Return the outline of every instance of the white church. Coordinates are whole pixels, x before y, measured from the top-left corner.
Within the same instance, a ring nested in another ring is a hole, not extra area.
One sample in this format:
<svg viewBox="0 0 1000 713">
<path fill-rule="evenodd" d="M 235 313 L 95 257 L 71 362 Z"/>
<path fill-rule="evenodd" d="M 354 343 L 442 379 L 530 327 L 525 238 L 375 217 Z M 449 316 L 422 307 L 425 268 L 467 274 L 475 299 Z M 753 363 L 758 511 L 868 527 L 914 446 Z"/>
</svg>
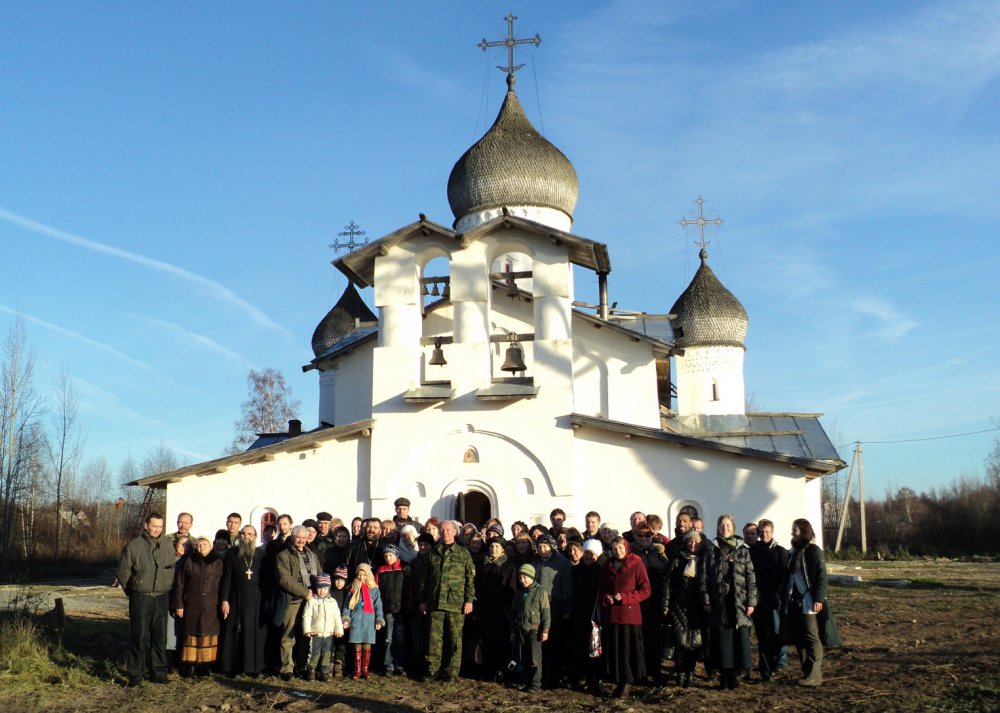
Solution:
<svg viewBox="0 0 1000 713">
<path fill-rule="evenodd" d="M 317 372 L 320 389 L 318 427 L 305 431 L 294 421 L 286 434 L 264 434 L 248 451 L 137 480 L 136 485 L 166 489 L 168 524 L 183 510 L 193 513 L 198 532 L 237 511 L 258 528 L 286 511 L 298 522 L 324 509 L 346 520 L 356 515 L 391 518 L 396 497 L 409 497 L 414 517 L 454 518 L 480 525 L 489 517 L 547 523 L 550 510 L 562 507 L 569 523 L 579 527 L 590 509 L 627 530 L 629 513 L 638 510 L 660 514 L 668 534 L 682 508 L 695 509 L 712 532 L 717 515 L 733 513 L 738 525 L 768 516 L 784 542 L 794 518 L 807 517 L 821 533 L 820 478 L 844 467 L 815 413 L 746 413 L 743 367 L 748 316 L 740 302 L 714 275 L 703 246 L 700 266 L 657 330 L 643 329 L 608 308 L 606 286 L 612 263 L 605 244 L 571 233 L 579 181 L 570 160 L 534 129 L 522 110 L 509 72 L 507 95 L 495 123 L 455 164 L 446 187 L 455 222 L 448 228 L 423 217 L 334 261 L 351 284 L 312 335 L 313 359 L 302 369 Z M 596 271 L 600 287 L 597 304 L 581 307 L 574 292 L 573 267 Z M 362 300 L 354 286 L 374 288 L 375 315 Z"/>
</svg>

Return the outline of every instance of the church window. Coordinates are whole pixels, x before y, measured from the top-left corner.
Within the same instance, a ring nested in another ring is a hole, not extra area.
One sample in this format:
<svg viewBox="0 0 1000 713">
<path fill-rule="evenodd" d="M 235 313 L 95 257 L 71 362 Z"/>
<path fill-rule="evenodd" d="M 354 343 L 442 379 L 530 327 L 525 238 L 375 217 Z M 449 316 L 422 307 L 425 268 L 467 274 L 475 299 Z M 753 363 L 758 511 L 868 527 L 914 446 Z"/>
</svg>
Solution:
<svg viewBox="0 0 1000 713">
<path fill-rule="evenodd" d="M 719 387 L 717 382 L 714 378 L 712 381 L 712 401 L 720 401 L 719 392 Z"/>
</svg>

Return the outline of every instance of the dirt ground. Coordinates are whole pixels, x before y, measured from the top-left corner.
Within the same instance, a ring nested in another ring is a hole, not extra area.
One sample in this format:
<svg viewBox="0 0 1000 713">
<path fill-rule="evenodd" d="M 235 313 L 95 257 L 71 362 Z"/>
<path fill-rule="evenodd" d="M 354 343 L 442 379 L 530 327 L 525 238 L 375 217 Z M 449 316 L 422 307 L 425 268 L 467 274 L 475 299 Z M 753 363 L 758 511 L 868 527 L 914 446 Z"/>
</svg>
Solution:
<svg viewBox="0 0 1000 713">
<path fill-rule="evenodd" d="M 123 689 L 122 663 L 127 642 L 127 605 L 123 594 L 100 579 L 31 585 L 42 609 L 50 608 L 55 597 L 63 597 L 69 621 L 62 645 L 85 675 L 53 677 L 31 689 L 0 674 L 0 693 L 7 704 L 21 710 L 140 711 L 292 711 L 379 712 L 387 711 L 447 713 L 461 711 L 624 711 L 683 709 L 690 711 L 1000 711 L 1000 646 L 997 637 L 1000 614 L 1000 564 L 945 561 L 917 561 L 897 563 L 838 563 L 838 573 L 862 576 L 862 584 L 831 584 L 830 601 L 846 644 L 828 652 L 824 666 L 825 684 L 817 690 L 797 687 L 797 663 L 770 683 L 745 683 L 736 691 L 717 691 L 701 676 L 692 688 L 637 686 L 632 698 L 623 702 L 566 690 L 524 694 L 513 688 L 461 679 L 456 683 L 419 684 L 403 677 L 286 684 L 275 678 L 258 679 L 215 677 L 188 681 L 172 675 L 169 685 L 144 684 L 136 689 Z M 11 595 L 11 588 L 0 588 L 0 604 Z"/>
</svg>

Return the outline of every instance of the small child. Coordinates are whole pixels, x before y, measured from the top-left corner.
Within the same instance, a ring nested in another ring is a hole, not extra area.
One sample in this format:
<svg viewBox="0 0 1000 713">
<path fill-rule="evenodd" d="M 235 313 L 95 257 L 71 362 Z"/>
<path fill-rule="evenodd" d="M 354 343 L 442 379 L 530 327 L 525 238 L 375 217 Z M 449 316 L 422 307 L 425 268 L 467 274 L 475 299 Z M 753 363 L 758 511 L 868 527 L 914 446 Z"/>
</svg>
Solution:
<svg viewBox="0 0 1000 713">
<path fill-rule="evenodd" d="M 305 635 L 309 640 L 309 654 L 306 680 L 327 681 L 334 638 L 344 634 L 343 625 L 340 619 L 340 610 L 336 602 L 330 595 L 331 577 L 327 574 L 323 573 L 316 576 L 314 588 L 316 594 L 305 602 L 302 617 L 302 628 Z"/>
<path fill-rule="evenodd" d="M 404 623 L 404 586 L 408 572 L 400 561 L 398 548 L 394 545 L 388 545 L 382 550 L 385 563 L 376 570 L 375 575 L 382 601 L 385 620 L 385 648 L 384 663 L 386 675 L 404 675 L 406 651 L 406 627 Z"/>
<path fill-rule="evenodd" d="M 340 566 L 335 569 L 332 576 L 332 582 L 331 597 L 336 601 L 340 611 L 344 612 L 347 591 L 346 587 L 348 574 L 347 566 Z M 333 665 L 331 673 L 334 677 L 344 675 L 345 669 L 347 638 L 342 629 L 341 635 L 335 637 L 333 648 Z"/>
<path fill-rule="evenodd" d="M 510 618 L 515 661 L 519 664 L 523 674 L 523 690 L 527 692 L 540 691 L 542 675 L 542 643 L 547 640 L 551 623 L 551 611 L 548 594 L 536 581 L 536 571 L 533 565 L 526 563 L 518 569 L 518 579 L 520 586 L 511 603 L 511 614 Z"/>
<path fill-rule="evenodd" d="M 354 678 L 368 679 L 371 654 L 371 646 L 375 643 L 376 633 L 384 624 L 381 596 L 372 571 L 368 564 L 363 563 L 358 565 L 355 579 L 351 586 L 351 593 L 349 601 L 343 613 L 343 627 L 348 630 L 349 643 L 353 644 L 354 656 Z"/>
</svg>

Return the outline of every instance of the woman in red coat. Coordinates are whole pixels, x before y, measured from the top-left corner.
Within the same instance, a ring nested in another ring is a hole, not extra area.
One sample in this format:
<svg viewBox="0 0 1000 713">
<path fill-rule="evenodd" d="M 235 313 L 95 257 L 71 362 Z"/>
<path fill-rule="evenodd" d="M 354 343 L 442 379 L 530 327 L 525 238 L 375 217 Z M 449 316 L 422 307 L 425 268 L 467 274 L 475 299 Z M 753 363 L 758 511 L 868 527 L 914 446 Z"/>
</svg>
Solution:
<svg viewBox="0 0 1000 713">
<path fill-rule="evenodd" d="M 610 544 L 611 556 L 603 566 L 599 591 L 604 640 L 603 645 L 608 677 L 617 684 L 614 696 L 620 698 L 628 698 L 630 686 L 636 678 L 644 678 L 645 671 L 640 602 L 648 598 L 651 592 L 649 579 L 641 559 L 634 554 L 629 553 L 627 542 L 621 537 L 615 537 Z"/>
</svg>

